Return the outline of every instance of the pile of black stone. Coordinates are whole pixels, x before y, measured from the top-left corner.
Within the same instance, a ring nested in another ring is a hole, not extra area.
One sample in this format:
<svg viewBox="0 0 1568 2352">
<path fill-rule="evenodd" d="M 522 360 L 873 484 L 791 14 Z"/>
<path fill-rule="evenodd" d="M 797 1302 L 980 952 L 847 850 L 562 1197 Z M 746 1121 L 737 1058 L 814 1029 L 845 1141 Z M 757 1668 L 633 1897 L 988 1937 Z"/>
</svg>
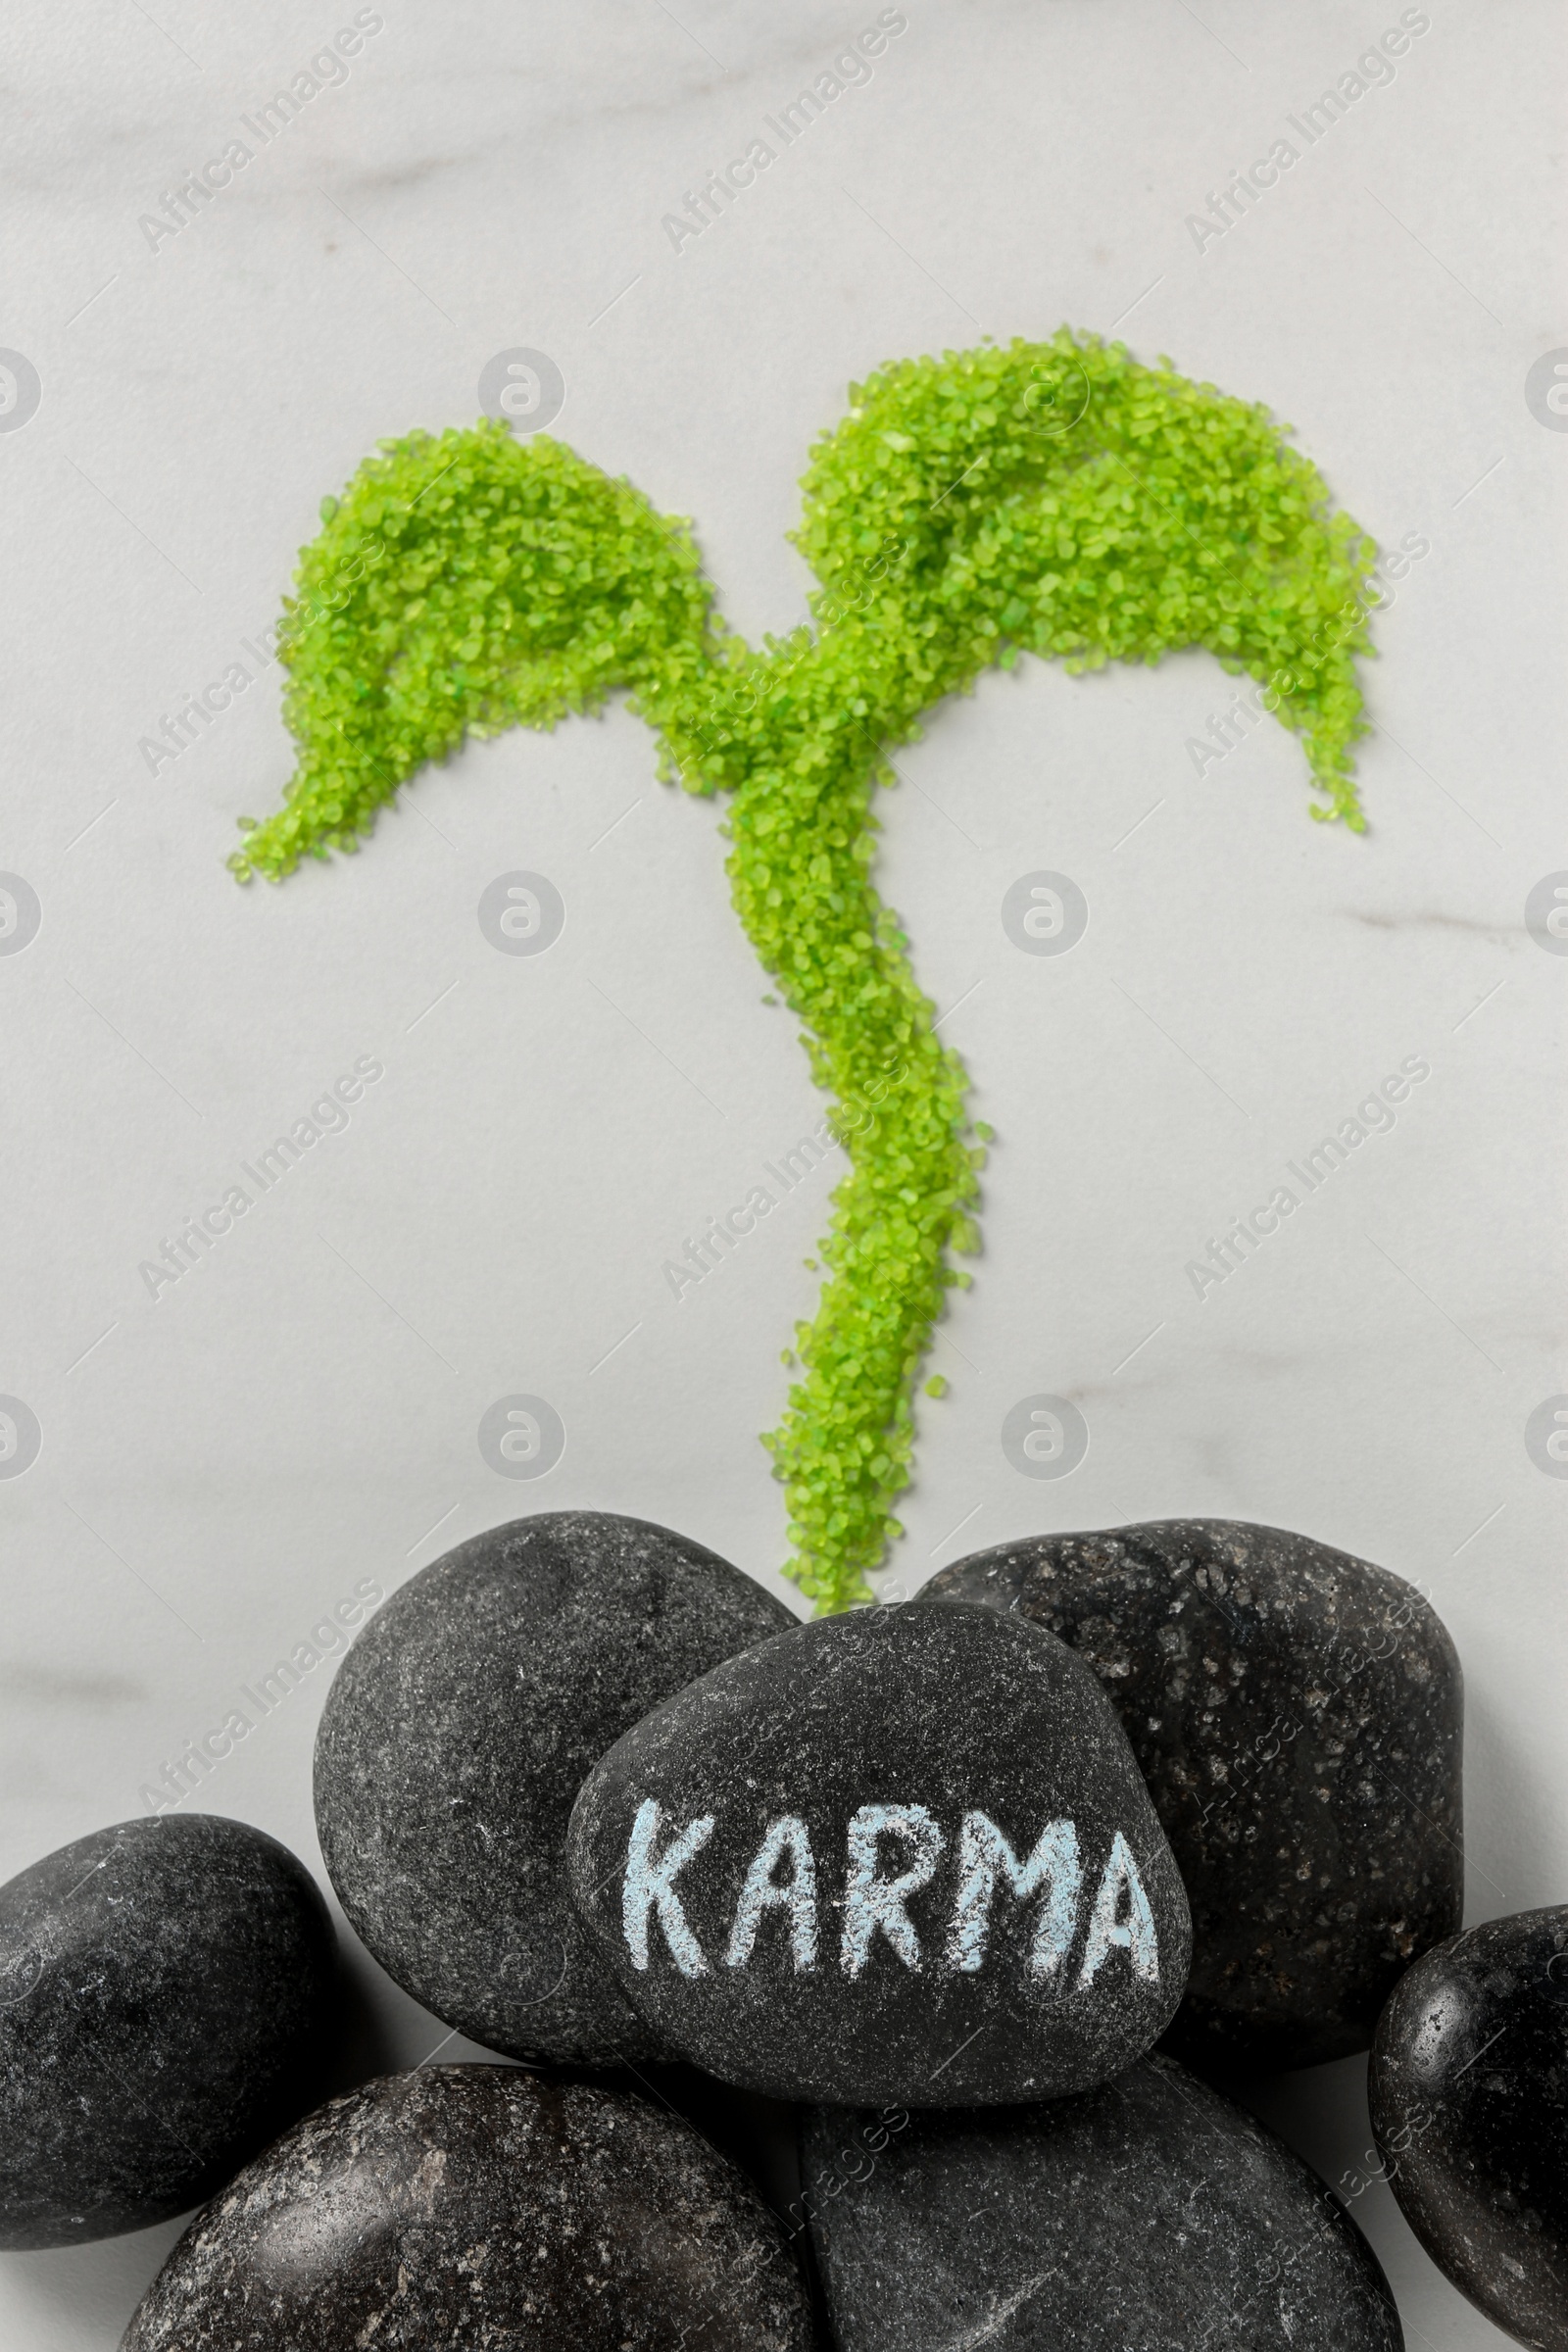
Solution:
<svg viewBox="0 0 1568 2352">
<path fill-rule="evenodd" d="M 1396 2351 L 1403 2339 L 1385 2278 L 1347 2209 L 1229 2094 L 1241 2077 L 1372 2051 L 1372 2113 L 1387 2179 L 1433 2259 L 1501 2328 L 1542 2352 L 1568 2352 L 1568 1906 L 1459 1930 L 1461 1681 L 1451 1642 L 1426 1602 L 1397 1577 L 1303 1539 L 1240 1524 L 1180 1521 L 1006 1545 L 943 1571 L 914 1601 L 806 1625 L 713 1553 L 657 1527 L 593 1513 L 521 1520 L 462 1546 L 407 1583 L 360 1635 L 331 1687 L 317 1747 L 317 1814 L 326 1869 L 352 1927 L 394 1981 L 470 2040 L 521 2065 L 431 2065 L 326 2100 L 336 1991 L 332 1927 L 310 1874 L 261 1832 L 201 1815 L 127 1823 L 63 1848 L 0 1889 L 0 2245 L 69 2245 L 171 2217 L 207 2198 L 128 2327 L 125 2352 L 328 2352 L 481 2345 L 498 2352 L 806 2352 L 827 2331 L 845 2352 Z M 793 2173 L 755 2160 L 787 2124 Z"/>
</svg>

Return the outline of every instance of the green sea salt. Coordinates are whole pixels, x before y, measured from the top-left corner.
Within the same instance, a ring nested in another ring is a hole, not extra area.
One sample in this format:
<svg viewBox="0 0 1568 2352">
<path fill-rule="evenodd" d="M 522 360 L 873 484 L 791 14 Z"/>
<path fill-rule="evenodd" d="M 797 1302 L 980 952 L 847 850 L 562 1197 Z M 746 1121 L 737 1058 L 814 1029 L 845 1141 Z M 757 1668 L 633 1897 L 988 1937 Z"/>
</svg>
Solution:
<svg viewBox="0 0 1568 2352">
<path fill-rule="evenodd" d="M 1356 678 L 1375 549 L 1266 412 L 1065 328 L 1052 339 L 895 363 L 853 390 L 847 417 L 811 449 L 798 544 L 818 580 L 809 626 L 749 648 L 716 613 L 690 527 L 545 435 L 518 442 L 501 422 L 384 442 L 322 515 L 284 610 L 285 714 L 300 755 L 280 811 L 246 831 L 232 870 L 278 880 L 309 855 L 357 850 L 382 805 L 426 763 L 516 723 L 548 728 L 624 689 L 660 738 L 662 774 L 694 793 L 726 795 L 731 898 L 770 982 L 804 1025 L 803 1042 L 852 1165 L 835 1192 L 818 1310 L 783 1359 L 800 1370 L 768 1446 L 789 1505 L 790 1574 L 823 1611 L 869 1598 L 910 1473 L 916 1383 L 950 1287 L 966 1285 L 989 1129 L 968 1120 L 964 1067 L 937 1034 L 898 919 L 875 892 L 876 793 L 935 704 L 1028 652 L 1084 671 L 1197 645 L 1260 685 L 1263 704 L 1301 738 L 1317 798 L 1311 813 L 1362 829 L 1349 749 L 1366 727 Z"/>
</svg>

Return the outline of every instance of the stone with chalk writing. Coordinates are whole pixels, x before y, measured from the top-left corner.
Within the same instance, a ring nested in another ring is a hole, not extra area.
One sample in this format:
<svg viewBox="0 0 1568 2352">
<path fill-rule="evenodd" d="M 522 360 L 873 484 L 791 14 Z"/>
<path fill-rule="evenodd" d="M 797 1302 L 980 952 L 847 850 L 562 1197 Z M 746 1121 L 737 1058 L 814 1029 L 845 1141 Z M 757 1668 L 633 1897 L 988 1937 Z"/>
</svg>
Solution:
<svg viewBox="0 0 1568 2352">
<path fill-rule="evenodd" d="M 596 1512 L 552 1512 L 501 1526 L 459 1546 L 404 1584 L 359 1637 L 336 1675 L 322 1718 L 316 1755 L 316 1813 L 325 1864 L 350 1922 L 388 1974 L 447 2023 L 482 2044 L 517 2057 L 612 2064 L 664 2055 L 602 1964 L 571 1910 L 564 1884 L 564 1832 L 578 1786 L 595 1759 L 650 1709 L 722 1659 L 795 1621 L 783 1603 L 703 1545 L 647 1522 Z"/>
<path fill-rule="evenodd" d="M 583 2082 L 548 2082 L 520 2069 L 478 2064 L 432 2067 L 376 2080 L 308 2116 L 248 2168 L 191 2223 L 130 2323 L 124 2352 L 812 2352 L 812 2324 L 794 2254 L 778 2223 L 735 2167 L 673 2112 Z"/>
<path fill-rule="evenodd" d="M 1169 2059 L 1156 2055 L 1093 2093 L 1007 2112 L 858 2116 L 818 2111 L 803 2119 L 801 2217 L 808 2221 L 837 2340 L 858 2352 L 1401 2352 L 1400 2325 L 1379 2264 L 1352 2222 L 1310 2170 L 1249 2115 Z"/>
<path fill-rule="evenodd" d="M 1379 2023 L 1369 2078 L 1371 2117 L 1386 2176 L 1408 2222 L 1436 2263 L 1497 2327 L 1540 2352 L 1568 2352 L 1568 1905 L 1485 1921 L 1423 1956 L 1402 1978 Z"/>
<path fill-rule="evenodd" d="M 588 1775 L 574 1809 L 567 1852 L 573 1894 L 610 1967 L 653 2029 L 684 2056 L 730 2082 L 775 2095 L 835 2103 L 978 2104 L 1055 2096 L 1100 2082 L 1130 2064 L 1168 2025 L 1186 1984 L 1191 1933 L 1181 1879 L 1116 1716 L 1091 1671 L 1053 1636 L 991 1611 L 910 1604 L 799 1625 L 716 1668 L 629 1732 Z"/>
<path fill-rule="evenodd" d="M 1451 1640 L 1421 1594 L 1396 1575 L 1304 1537 L 1245 1523 L 1188 1519 L 1011 1542 L 940 1570 L 921 1597 L 990 1605 L 1050 1629 L 1089 1661 L 1117 1706 L 1182 1871 L 1194 1914 L 1194 1958 L 1188 1992 L 1166 2046 L 1190 2063 L 1224 2073 L 1238 2066 L 1302 2067 L 1367 2048 L 1382 2005 L 1412 1958 L 1458 1928 L 1463 1896 L 1461 1794 L 1462 1677 Z"/>
</svg>

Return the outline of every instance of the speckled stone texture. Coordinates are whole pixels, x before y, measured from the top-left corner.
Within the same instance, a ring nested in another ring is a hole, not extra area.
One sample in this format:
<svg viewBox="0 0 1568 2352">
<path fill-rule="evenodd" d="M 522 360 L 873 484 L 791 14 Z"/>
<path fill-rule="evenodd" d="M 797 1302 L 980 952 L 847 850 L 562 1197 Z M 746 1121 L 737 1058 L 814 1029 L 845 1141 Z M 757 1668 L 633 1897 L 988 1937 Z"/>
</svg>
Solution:
<svg viewBox="0 0 1568 2352">
<path fill-rule="evenodd" d="M 484 2045 L 515 2057 L 607 2064 L 663 2055 L 602 1966 L 572 1913 L 564 1885 L 564 1838 L 573 1799 L 589 1766 L 642 1715 L 722 1659 L 796 1621 L 782 1603 L 703 1545 L 642 1521 L 600 1513 L 556 1512 L 516 1521 L 469 1541 L 419 1572 L 380 1608 L 345 1657 L 327 1698 L 316 1749 L 316 1809 L 323 1858 L 350 1923 L 391 1977 L 443 2020 Z"/>
<path fill-rule="evenodd" d="M 681 2054 L 722 2080 L 785 2099 L 969 2105 L 1060 2094 L 1107 2079 L 1148 2048 L 1170 2022 L 1186 1981 L 1191 1932 L 1180 1878 L 1114 1711 L 1089 1669 L 1051 1635 L 992 1611 L 913 1605 L 800 1625 L 714 1670 L 629 1732 L 586 1779 L 572 1818 L 569 1856 L 573 1894 L 629 1997 Z"/>
<path fill-rule="evenodd" d="M 307 2116 L 205 2208 L 176 2245 L 125 2332 L 122 2352 L 434 2352 L 441 2346 L 514 2352 L 809 2352 L 812 2337 L 804 2288 L 779 2225 L 736 2169 L 679 2117 L 593 2085 L 553 2083 L 511 2067 L 446 2066 L 379 2079 Z"/>
<path fill-rule="evenodd" d="M 1428 1603 L 1395 1575 L 1303 1537 L 1244 1523 L 1185 1520 L 1039 1538 L 978 1553 L 938 1573 L 921 1596 L 986 1603 L 1051 1629 L 1090 1663 L 1116 1703 L 1186 1882 L 1195 1930 L 1189 1992 L 1166 2045 L 1190 2063 L 1220 2074 L 1239 2066 L 1303 2067 L 1367 2048 L 1382 2005 L 1410 1959 L 1456 1930 L 1462 1915 L 1461 1793 L 1462 1678 L 1452 1642 Z"/>
<path fill-rule="evenodd" d="M 1348 2216 L 1301 2162 L 1251 2118 L 1167 2058 L 1153 2057 L 1094 2093 L 1018 2110 L 864 2118 L 818 2111 L 802 2120 L 803 2192 L 833 2325 L 846 2352 L 1400 2352 L 1402 2334 L 1381 2267 Z"/>
<path fill-rule="evenodd" d="M 70 2245 L 142 2228 L 195 2206 L 290 2120 L 319 2097 L 336 1997 L 336 1941 L 324 1901 L 310 1875 L 287 1849 L 255 1828 L 211 1815 L 136 1819 L 90 1835 L 57 1850 L 0 1887 L 0 2245 L 13 2249 Z"/>
<path fill-rule="evenodd" d="M 1374 2131 L 1398 2204 L 1435 2262 L 1490 2320 L 1537 2352 L 1568 2352 L 1568 1905 L 1485 1922 L 1422 1957 L 1400 1982 L 1379 2023 L 1368 2087 Z"/>
</svg>

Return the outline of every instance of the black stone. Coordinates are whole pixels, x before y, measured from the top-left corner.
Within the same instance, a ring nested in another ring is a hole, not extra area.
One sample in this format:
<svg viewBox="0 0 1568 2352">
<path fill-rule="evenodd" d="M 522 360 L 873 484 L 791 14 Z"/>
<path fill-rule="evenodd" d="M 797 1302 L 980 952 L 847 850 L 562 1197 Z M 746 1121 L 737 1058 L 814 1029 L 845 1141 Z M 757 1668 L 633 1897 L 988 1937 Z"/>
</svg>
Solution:
<svg viewBox="0 0 1568 2352">
<path fill-rule="evenodd" d="M 990 1604 L 1050 1628 L 1090 1663 L 1116 1703 L 1180 1867 L 1192 1907 L 1195 1950 L 1187 1996 L 1166 2045 L 1190 2063 L 1220 2073 L 1244 2065 L 1296 2069 L 1367 2048 L 1384 2001 L 1411 1958 L 1456 1930 L 1462 1915 L 1461 1793 L 1462 1682 L 1454 1645 L 1428 1603 L 1396 1576 L 1305 1538 L 1244 1523 L 1187 1520 L 1039 1538 L 978 1553 L 937 1574 L 921 1596 Z"/>
<path fill-rule="evenodd" d="M 1009 2111 L 858 2115 L 817 2111 L 803 2119 L 803 2196 L 835 2330 L 842 2345 L 861 2352 L 1400 2352 L 1402 2334 L 1382 2269 L 1352 2222 L 1308 2168 L 1250 2117 L 1166 2057 L 1153 2057 L 1089 2094 Z"/>
<path fill-rule="evenodd" d="M 715 1669 L 630 1731 L 586 1779 L 571 1821 L 569 1859 L 573 1894 L 628 1996 L 679 2053 L 725 2081 L 782 2098 L 966 2105 L 1055 2095 L 1105 2080 L 1148 2048 L 1171 2019 L 1186 1980 L 1191 1930 L 1179 1876 L 1115 1714 L 1089 1669 L 1053 1637 L 988 1610 L 910 1605 L 800 1625 Z M 690 1851 L 667 1897 L 638 1900 L 640 1855 L 655 1874 L 678 1838 Z M 1057 1841 L 1051 1872 L 1018 1898 L 1008 1875 L 1046 1841 Z M 913 1875 L 906 1900 L 866 1890 Z"/>
<path fill-rule="evenodd" d="M 1498 2327 L 1540 2352 L 1568 2352 L 1568 1905 L 1485 1922 L 1423 1956 L 1401 1980 L 1379 2022 L 1368 2087 L 1374 2131 L 1395 2194 L 1414 2231 L 1440 2268 Z"/>
<path fill-rule="evenodd" d="M 350 1922 L 383 1969 L 440 2018 L 481 2044 L 516 2057 L 604 2064 L 647 2060 L 663 2054 L 603 1968 L 573 1915 L 564 1885 L 564 1839 L 572 1802 L 588 1767 L 651 1708 L 735 1651 L 796 1621 L 782 1603 L 703 1545 L 641 1521 L 599 1513 L 556 1512 L 518 1521 L 470 1540 L 416 1574 L 384 1604 L 348 1651 L 327 1696 L 316 1751 L 316 1811 L 325 1865 Z"/>
<path fill-rule="evenodd" d="M 336 1941 L 325 1904 L 312 1878 L 289 1851 L 258 1829 L 196 1813 L 144 1818 L 100 1831 L 57 1850 L 0 1887 L 0 2246 L 29 2249 L 81 2243 L 164 2221 L 197 2204 L 320 2092 L 336 1997 Z"/>
<path fill-rule="evenodd" d="M 508 2066 L 436 2067 L 379 2079 L 307 2116 L 206 2207 L 174 2248 L 129 2326 L 121 2352 L 429 2352 L 448 2345 L 517 2352 L 809 2352 L 811 2329 L 799 2273 L 779 2225 L 735 2167 L 677 2116 L 589 2083 L 552 2083 Z"/>
</svg>

